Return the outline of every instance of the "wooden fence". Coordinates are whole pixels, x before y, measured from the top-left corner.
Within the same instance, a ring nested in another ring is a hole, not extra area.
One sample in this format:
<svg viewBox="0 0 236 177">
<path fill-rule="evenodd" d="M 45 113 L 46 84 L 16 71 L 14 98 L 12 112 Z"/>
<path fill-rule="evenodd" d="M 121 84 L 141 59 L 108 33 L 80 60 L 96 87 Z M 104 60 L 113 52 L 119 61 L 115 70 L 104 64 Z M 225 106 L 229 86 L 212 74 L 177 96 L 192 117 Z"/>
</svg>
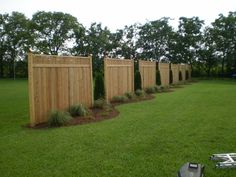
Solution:
<svg viewBox="0 0 236 177">
<path fill-rule="evenodd" d="M 29 53 L 28 57 L 29 85 L 29 96 L 30 114 L 30 118 L 31 126 L 41 123 L 46 122 L 48 118 L 49 113 L 53 110 L 62 110 L 67 109 L 71 105 L 81 103 L 87 106 L 92 106 L 93 102 L 93 90 L 92 67 L 92 57 L 62 57 L 56 56 L 38 55 L 34 55 Z"/>
<path fill-rule="evenodd" d="M 186 79 L 186 68 L 185 64 L 179 64 L 179 70 L 182 74 L 182 81 L 183 83 Z"/>
<path fill-rule="evenodd" d="M 178 64 L 171 64 L 172 75 L 173 77 L 173 82 L 171 83 L 176 84 L 179 82 L 179 69 Z"/>
<path fill-rule="evenodd" d="M 165 87 L 165 86 L 169 86 L 169 69 L 170 71 L 169 63 L 158 63 L 158 67 L 160 72 L 161 80 L 161 85 Z"/>
<path fill-rule="evenodd" d="M 106 100 L 109 101 L 115 96 L 122 95 L 127 92 L 133 92 L 134 90 L 134 61 L 132 60 L 110 59 L 106 58 L 105 60 L 104 58 L 104 72 L 105 88 L 105 92 Z"/>
<path fill-rule="evenodd" d="M 155 86 L 156 84 L 156 62 L 148 61 L 139 60 L 139 70 L 141 75 L 142 87 L 143 89 L 149 87 Z"/>
</svg>

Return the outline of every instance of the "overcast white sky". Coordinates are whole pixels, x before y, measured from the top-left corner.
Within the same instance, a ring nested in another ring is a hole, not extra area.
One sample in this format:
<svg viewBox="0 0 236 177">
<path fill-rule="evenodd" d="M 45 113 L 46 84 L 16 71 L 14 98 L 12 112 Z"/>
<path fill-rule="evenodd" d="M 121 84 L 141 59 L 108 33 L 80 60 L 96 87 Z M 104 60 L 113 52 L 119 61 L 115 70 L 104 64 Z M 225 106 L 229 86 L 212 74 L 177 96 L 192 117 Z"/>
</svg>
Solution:
<svg viewBox="0 0 236 177">
<path fill-rule="evenodd" d="M 16 11 L 24 13 L 27 17 L 31 18 L 32 14 L 38 11 L 44 10 L 45 11 L 60 11 L 68 13 L 76 17 L 80 23 L 88 27 L 93 22 L 101 22 L 105 26 L 106 26 L 113 31 L 122 28 L 126 25 L 130 25 L 137 22 L 144 23 L 148 20 L 155 20 L 164 17 L 170 17 L 174 19 L 171 23 L 172 26 L 177 27 L 179 17 L 183 16 L 188 17 L 199 16 L 208 25 L 216 19 L 220 13 L 227 15 L 229 11 L 236 11 L 236 0 L 56 0 L 8 0 L 0 0 L 0 14 Z"/>
</svg>

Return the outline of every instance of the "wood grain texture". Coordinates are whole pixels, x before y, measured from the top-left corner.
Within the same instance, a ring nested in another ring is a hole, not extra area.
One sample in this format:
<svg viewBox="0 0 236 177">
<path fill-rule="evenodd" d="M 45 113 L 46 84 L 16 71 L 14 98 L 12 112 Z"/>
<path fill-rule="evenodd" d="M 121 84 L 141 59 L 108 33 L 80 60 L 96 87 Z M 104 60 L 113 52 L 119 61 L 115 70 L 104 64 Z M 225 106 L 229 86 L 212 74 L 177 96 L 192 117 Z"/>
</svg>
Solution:
<svg viewBox="0 0 236 177">
<path fill-rule="evenodd" d="M 142 89 L 144 89 L 148 87 L 151 87 L 156 85 L 156 62 L 151 61 L 147 61 L 139 60 L 139 69 L 141 77 L 142 85 Z"/>
<path fill-rule="evenodd" d="M 78 57 L 38 55 L 34 55 L 30 53 L 28 55 L 29 91 L 30 122 L 31 126 L 48 121 L 48 116 L 52 110 L 65 110 L 70 106 L 76 104 L 81 103 L 90 108 L 93 104 L 93 89 L 92 66 L 92 57 Z"/>
<path fill-rule="evenodd" d="M 170 65 L 169 63 L 159 63 L 158 66 L 160 68 L 158 68 L 160 72 L 161 80 L 161 85 L 165 87 L 168 86 L 169 86 L 169 79 Z"/>
<path fill-rule="evenodd" d="M 105 96 L 107 101 L 111 101 L 111 99 L 115 96 L 122 95 L 127 92 L 133 92 L 134 90 L 134 62 L 133 60 L 121 59 L 113 59 L 105 58 L 104 61 L 104 76 L 105 92 Z"/>
<path fill-rule="evenodd" d="M 171 68 L 173 77 L 173 84 L 175 84 L 179 83 L 179 69 L 178 64 L 171 64 Z"/>
</svg>

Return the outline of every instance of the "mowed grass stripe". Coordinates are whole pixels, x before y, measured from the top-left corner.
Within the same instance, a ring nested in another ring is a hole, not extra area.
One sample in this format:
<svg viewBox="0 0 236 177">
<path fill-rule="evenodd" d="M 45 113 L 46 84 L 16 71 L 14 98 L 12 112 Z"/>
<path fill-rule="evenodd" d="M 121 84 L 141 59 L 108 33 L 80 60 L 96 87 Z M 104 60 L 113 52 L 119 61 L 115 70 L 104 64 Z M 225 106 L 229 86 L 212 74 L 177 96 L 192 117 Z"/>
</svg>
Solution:
<svg viewBox="0 0 236 177">
<path fill-rule="evenodd" d="M 113 176 L 122 177 L 140 176 L 145 177 L 168 177 L 175 176 L 181 165 L 188 161 L 199 162 L 206 165 L 206 176 L 211 177 L 229 177 L 236 176 L 236 170 L 220 170 L 214 168 L 215 163 L 209 160 L 209 156 L 214 153 L 229 152 L 234 152 L 236 148 L 235 133 L 236 123 L 235 119 L 236 111 L 236 83 L 231 81 L 203 81 L 189 85 L 186 85 L 182 88 L 169 93 L 157 94 L 155 99 L 143 102 L 122 105 L 118 107 L 120 114 L 117 118 L 87 125 L 58 128 L 47 130 L 31 130 L 20 127 L 29 121 L 28 118 L 27 81 L 0 81 L 1 97 L 0 107 L 6 110 L 0 113 L 0 168 L 1 176 L 69 176 L 84 176 L 92 177 L 96 176 L 107 177 Z M 7 100 L 15 100 L 14 107 L 10 107 L 13 103 Z M 11 87 L 20 87 L 21 89 L 14 89 Z"/>
</svg>

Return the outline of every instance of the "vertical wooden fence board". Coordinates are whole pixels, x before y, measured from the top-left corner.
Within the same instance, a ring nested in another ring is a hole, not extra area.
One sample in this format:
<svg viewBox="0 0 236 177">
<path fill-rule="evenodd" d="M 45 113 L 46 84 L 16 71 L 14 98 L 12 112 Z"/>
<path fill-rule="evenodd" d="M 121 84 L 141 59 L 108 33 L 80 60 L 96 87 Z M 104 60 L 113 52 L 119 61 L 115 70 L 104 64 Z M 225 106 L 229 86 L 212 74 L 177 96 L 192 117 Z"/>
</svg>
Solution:
<svg viewBox="0 0 236 177">
<path fill-rule="evenodd" d="M 169 63 L 159 63 L 158 65 L 160 73 L 161 79 L 161 85 L 165 87 L 165 86 L 169 86 L 169 71 L 170 73 L 169 69 L 170 69 L 169 67 Z"/>
<path fill-rule="evenodd" d="M 182 74 L 182 81 L 183 83 L 186 79 L 186 68 L 185 64 L 179 64 L 179 69 Z"/>
<path fill-rule="evenodd" d="M 30 116 L 30 120 L 31 126 L 41 123 L 46 122 L 48 119 L 49 113 L 53 110 L 65 110 L 70 106 L 77 103 L 81 103 L 89 107 L 93 105 L 93 93 L 92 64 L 91 57 L 65 57 L 42 55 L 34 55 L 29 52 L 28 57 L 29 88 L 29 98 Z"/>
<path fill-rule="evenodd" d="M 148 87 L 151 87 L 156 85 L 156 62 L 148 61 L 139 60 L 139 69 L 141 77 L 142 83 L 142 88 L 144 89 Z"/>
<path fill-rule="evenodd" d="M 111 59 L 106 58 L 105 60 L 104 58 L 104 76 L 105 92 L 106 100 L 109 101 L 115 96 L 122 95 L 127 92 L 133 92 L 134 90 L 133 81 L 134 83 L 134 72 L 133 74 L 134 68 L 134 61 L 132 60 Z"/>
<path fill-rule="evenodd" d="M 173 84 L 175 84 L 179 83 L 179 69 L 178 64 L 171 64 L 171 67 L 173 79 Z"/>
<path fill-rule="evenodd" d="M 189 64 L 186 64 L 185 66 L 187 72 L 188 70 L 188 79 L 191 80 L 191 65 Z M 186 77 L 187 77 L 187 76 L 186 75 Z"/>
</svg>

